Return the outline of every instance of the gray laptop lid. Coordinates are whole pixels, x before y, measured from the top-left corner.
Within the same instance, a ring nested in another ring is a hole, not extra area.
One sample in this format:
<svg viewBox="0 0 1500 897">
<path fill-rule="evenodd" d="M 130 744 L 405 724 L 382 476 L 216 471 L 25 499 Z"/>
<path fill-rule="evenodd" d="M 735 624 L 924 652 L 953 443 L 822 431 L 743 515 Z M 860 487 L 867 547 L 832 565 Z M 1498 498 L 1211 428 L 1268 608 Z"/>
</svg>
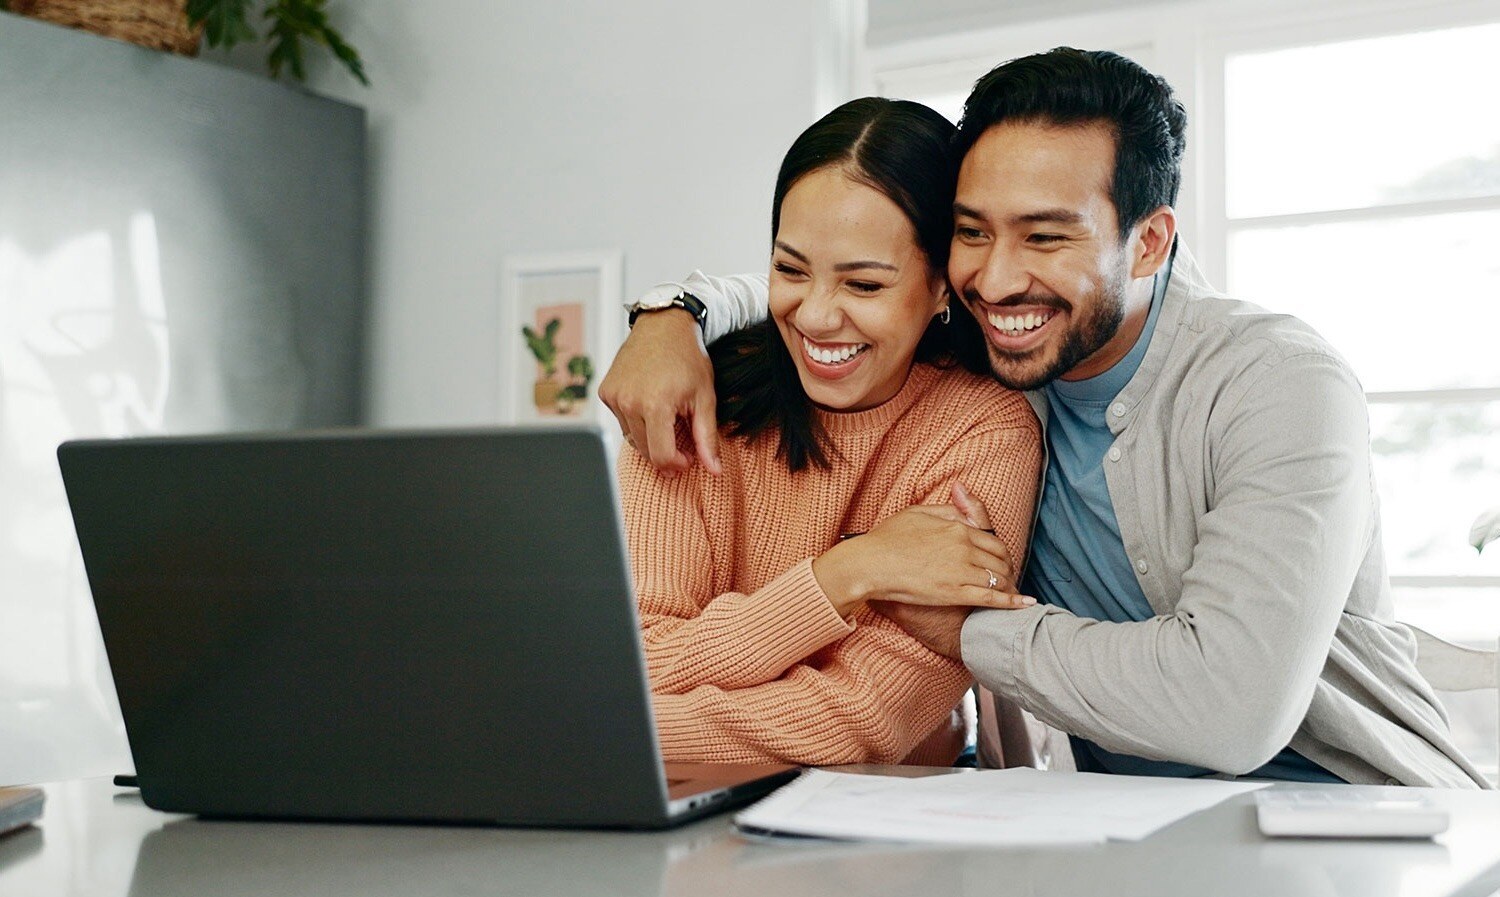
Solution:
<svg viewBox="0 0 1500 897">
<path fill-rule="evenodd" d="M 57 451 L 145 799 L 158 809 L 232 816 L 465 821 L 555 825 L 659 825 L 666 822 L 666 791 L 654 731 L 612 473 L 600 434 L 593 430 L 509 429 L 454 432 L 340 433 L 76 441 Z"/>
</svg>

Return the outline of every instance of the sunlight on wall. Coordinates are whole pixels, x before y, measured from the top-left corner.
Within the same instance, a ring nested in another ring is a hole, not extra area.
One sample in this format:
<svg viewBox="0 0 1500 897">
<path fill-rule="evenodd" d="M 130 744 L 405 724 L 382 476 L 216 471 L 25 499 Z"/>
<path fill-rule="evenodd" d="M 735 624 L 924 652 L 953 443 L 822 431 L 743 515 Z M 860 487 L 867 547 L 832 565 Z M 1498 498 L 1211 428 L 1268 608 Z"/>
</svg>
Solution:
<svg viewBox="0 0 1500 897">
<path fill-rule="evenodd" d="M 363 332 L 364 112 L 356 107 L 203 63 L 12 16 L 0 16 L 0 383 L 0 785 L 130 772 L 130 757 L 55 454 L 58 443 L 75 438 L 339 426 L 357 422 Z"/>
<path fill-rule="evenodd" d="M 0 316 L 0 495 L 0 568 L 7 570 L 7 624 L 0 632 L 0 746 L 18 760 L 0 756 L 0 769 L 35 769 L 38 755 L 47 759 L 35 775 L 45 777 L 49 768 L 76 774 L 102 774 L 130 768 L 121 723 L 52 447 L 79 436 L 118 436 L 161 431 L 169 371 L 167 324 L 155 221 L 148 211 L 130 215 L 123 242 L 102 231 L 64 239 L 44 251 L 29 253 L 15 242 L 0 241 L 0 293 L 8 297 Z M 46 750 L 34 741 L 45 736 Z"/>
</svg>

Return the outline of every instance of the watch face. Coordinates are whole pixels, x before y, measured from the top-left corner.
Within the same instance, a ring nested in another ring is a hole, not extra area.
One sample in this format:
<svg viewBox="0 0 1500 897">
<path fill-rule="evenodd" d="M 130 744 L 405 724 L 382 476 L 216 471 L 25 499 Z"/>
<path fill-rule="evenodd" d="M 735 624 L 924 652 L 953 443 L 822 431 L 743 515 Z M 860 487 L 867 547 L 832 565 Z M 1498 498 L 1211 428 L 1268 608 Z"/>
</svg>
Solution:
<svg viewBox="0 0 1500 897">
<path fill-rule="evenodd" d="M 628 325 L 633 326 L 639 314 L 676 307 L 688 311 L 701 326 L 707 317 L 707 309 L 704 303 L 696 297 L 684 291 L 663 299 L 658 297 L 645 297 L 628 307 Z"/>
</svg>

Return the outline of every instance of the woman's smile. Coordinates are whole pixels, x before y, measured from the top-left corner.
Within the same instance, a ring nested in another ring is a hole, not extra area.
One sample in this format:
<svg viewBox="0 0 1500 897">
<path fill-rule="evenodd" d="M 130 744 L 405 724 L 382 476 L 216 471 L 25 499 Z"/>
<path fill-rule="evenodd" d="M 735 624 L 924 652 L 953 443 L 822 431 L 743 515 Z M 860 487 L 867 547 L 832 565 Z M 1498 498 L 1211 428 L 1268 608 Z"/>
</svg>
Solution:
<svg viewBox="0 0 1500 897">
<path fill-rule="evenodd" d="M 853 374 L 861 365 L 871 347 L 868 343 L 830 342 L 817 342 L 802 334 L 803 361 L 809 373 L 826 380 L 838 380 Z"/>
</svg>

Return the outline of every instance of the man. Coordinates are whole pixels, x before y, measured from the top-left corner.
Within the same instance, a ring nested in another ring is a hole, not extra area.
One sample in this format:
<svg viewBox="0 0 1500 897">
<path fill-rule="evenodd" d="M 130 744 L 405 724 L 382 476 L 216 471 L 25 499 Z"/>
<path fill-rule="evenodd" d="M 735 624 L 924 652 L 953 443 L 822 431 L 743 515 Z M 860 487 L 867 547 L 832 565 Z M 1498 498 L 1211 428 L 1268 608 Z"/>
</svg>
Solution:
<svg viewBox="0 0 1500 897">
<path fill-rule="evenodd" d="M 1118 54 L 1060 49 L 1000 65 L 979 82 L 967 102 L 955 147 L 962 155 L 949 274 L 951 284 L 985 330 L 993 373 L 1002 386 L 1025 390 L 1046 430 L 1047 464 L 1022 590 L 1042 601 L 1032 608 L 943 615 L 917 610 L 892 612 L 936 651 L 960 655 L 982 685 L 1072 735 L 1075 759 L 1084 770 L 1161 775 L 1242 774 L 1294 780 L 1474 787 L 1485 781 L 1451 743 L 1444 714 L 1415 668 L 1412 635 L 1391 618 L 1362 389 L 1346 362 L 1304 323 L 1215 294 L 1176 237 L 1174 213 L 1187 117 L 1166 83 Z M 715 467 L 713 393 L 691 315 L 665 309 L 645 315 L 601 389 L 634 444 L 661 467 L 692 463 L 673 441 L 677 417 L 690 418 L 699 460 Z M 644 298 L 637 310 L 706 304 L 709 326 L 739 326 L 764 312 L 764 287 L 752 278 L 695 277 Z"/>
</svg>

